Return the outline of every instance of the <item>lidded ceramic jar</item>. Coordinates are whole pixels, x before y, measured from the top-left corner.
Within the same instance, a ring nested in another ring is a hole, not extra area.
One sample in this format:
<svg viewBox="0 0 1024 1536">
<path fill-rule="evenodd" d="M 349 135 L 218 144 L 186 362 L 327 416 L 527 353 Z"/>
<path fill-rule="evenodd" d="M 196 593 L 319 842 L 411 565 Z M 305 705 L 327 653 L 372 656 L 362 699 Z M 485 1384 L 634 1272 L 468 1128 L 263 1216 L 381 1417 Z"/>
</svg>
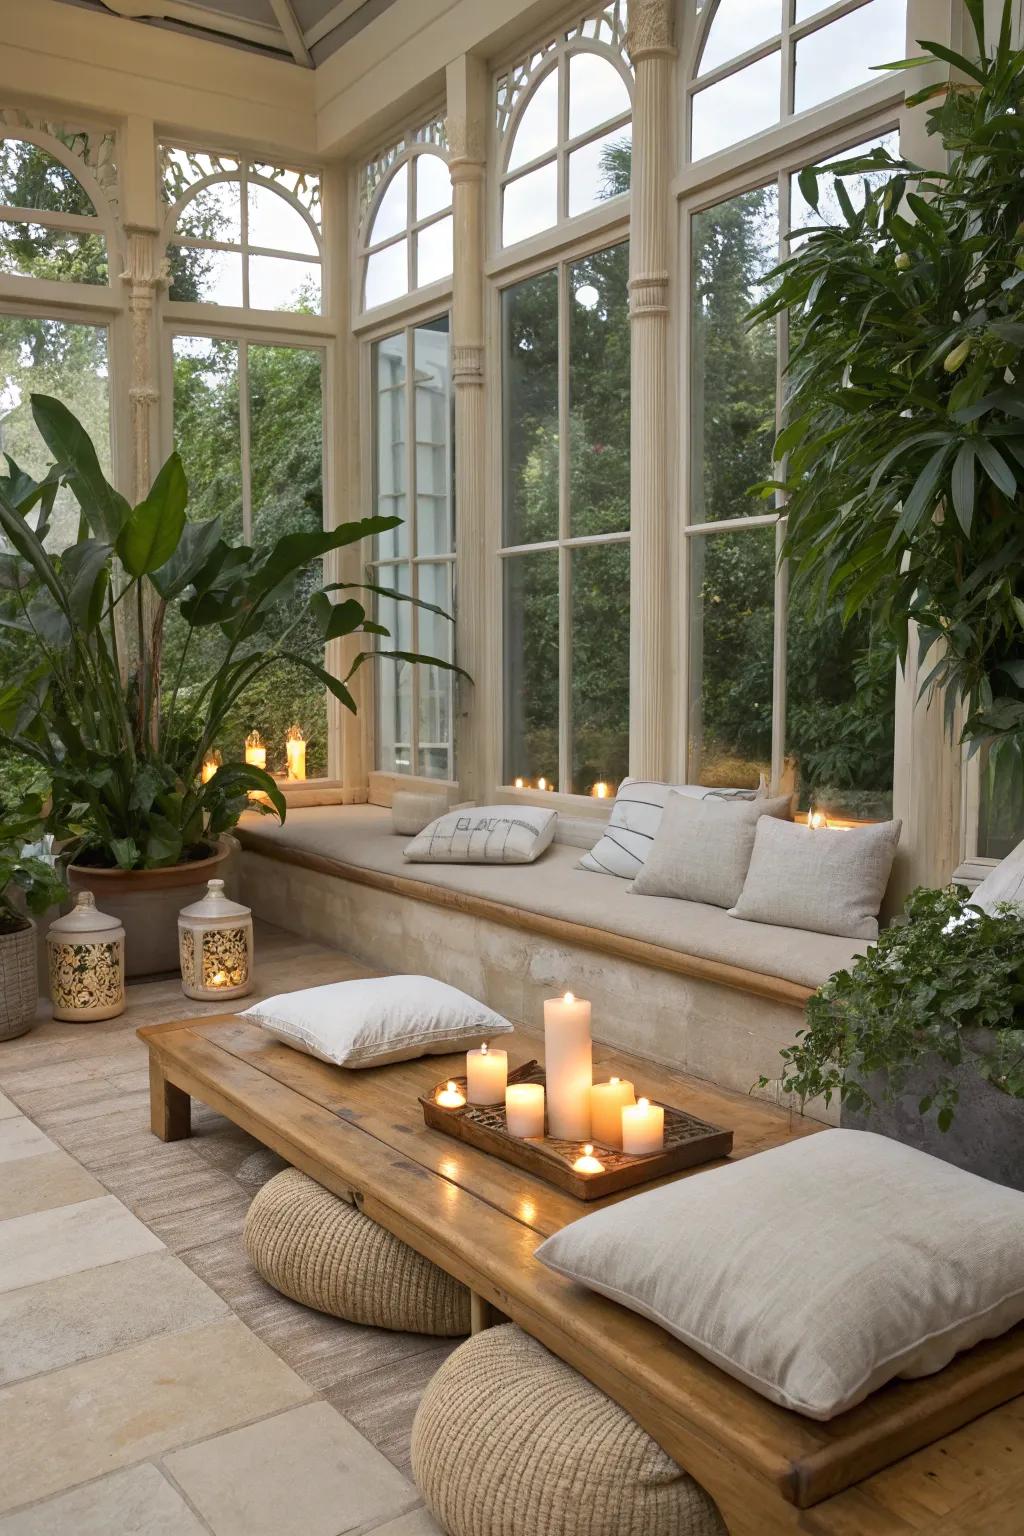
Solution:
<svg viewBox="0 0 1024 1536">
<path fill-rule="evenodd" d="M 184 994 L 198 1000 L 229 999 L 247 994 L 253 985 L 253 927 L 250 909 L 225 897 L 223 879 L 210 879 L 205 897 L 181 910 L 178 920 L 180 967 Z"/>
<path fill-rule="evenodd" d="M 122 1013 L 125 1006 L 125 930 L 117 919 L 98 910 L 92 891 L 82 890 L 77 895 L 75 905 L 70 913 L 53 921 L 46 935 L 53 1018 L 68 1022 L 91 1022 L 113 1018 Z"/>
</svg>

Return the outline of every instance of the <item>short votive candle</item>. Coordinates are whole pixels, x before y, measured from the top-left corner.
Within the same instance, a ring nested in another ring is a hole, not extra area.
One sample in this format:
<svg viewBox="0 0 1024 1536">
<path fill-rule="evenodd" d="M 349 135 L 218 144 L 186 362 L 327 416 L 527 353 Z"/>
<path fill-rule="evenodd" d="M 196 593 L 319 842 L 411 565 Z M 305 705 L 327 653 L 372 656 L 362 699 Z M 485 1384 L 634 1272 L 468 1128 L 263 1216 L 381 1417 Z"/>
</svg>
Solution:
<svg viewBox="0 0 1024 1536">
<path fill-rule="evenodd" d="M 467 1099 L 470 1104 L 491 1105 L 502 1104 L 506 1093 L 508 1059 L 506 1051 L 492 1049 L 486 1042 L 478 1049 L 467 1051 Z"/>
<path fill-rule="evenodd" d="M 510 1134 L 522 1138 L 544 1138 L 545 1094 L 544 1086 L 539 1083 L 508 1084 L 505 1097 L 507 1127 Z"/>
<path fill-rule="evenodd" d="M 595 1142 L 616 1149 L 622 1148 L 622 1107 L 635 1103 L 634 1083 L 614 1077 L 609 1082 L 593 1085 L 591 1092 L 591 1134 Z"/>
<path fill-rule="evenodd" d="M 467 1100 L 454 1080 L 449 1080 L 444 1088 L 437 1091 L 435 1098 L 436 1103 L 441 1107 L 452 1109 L 463 1107 Z"/>
<path fill-rule="evenodd" d="M 652 1104 L 646 1097 L 642 1097 L 633 1105 L 624 1105 L 621 1111 L 622 1139 L 622 1150 L 629 1155 L 645 1155 L 661 1151 L 664 1144 L 664 1107 Z"/>
</svg>

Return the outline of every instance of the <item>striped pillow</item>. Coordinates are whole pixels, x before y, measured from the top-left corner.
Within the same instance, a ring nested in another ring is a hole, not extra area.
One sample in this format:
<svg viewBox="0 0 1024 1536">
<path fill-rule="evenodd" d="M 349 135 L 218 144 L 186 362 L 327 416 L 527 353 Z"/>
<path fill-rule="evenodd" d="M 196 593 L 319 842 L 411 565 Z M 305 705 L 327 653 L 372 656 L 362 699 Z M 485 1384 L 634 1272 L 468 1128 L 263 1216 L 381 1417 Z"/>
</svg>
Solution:
<svg viewBox="0 0 1024 1536">
<path fill-rule="evenodd" d="M 595 846 L 582 858 L 578 867 L 594 872 L 611 874 L 632 881 L 646 861 L 653 840 L 658 831 L 668 795 L 672 792 L 696 798 L 751 801 L 764 792 L 764 784 L 759 790 L 711 788 L 698 785 L 672 785 L 655 781 L 627 777 L 621 782 L 605 832 Z"/>
</svg>

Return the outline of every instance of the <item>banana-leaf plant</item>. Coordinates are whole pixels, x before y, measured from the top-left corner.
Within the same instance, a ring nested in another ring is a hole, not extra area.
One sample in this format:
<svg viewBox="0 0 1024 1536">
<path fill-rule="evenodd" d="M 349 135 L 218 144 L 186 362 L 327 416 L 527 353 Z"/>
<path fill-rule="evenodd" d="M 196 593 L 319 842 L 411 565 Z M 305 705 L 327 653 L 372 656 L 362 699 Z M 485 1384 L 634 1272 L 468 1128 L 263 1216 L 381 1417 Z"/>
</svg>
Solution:
<svg viewBox="0 0 1024 1536">
<path fill-rule="evenodd" d="M 234 825 L 254 790 L 264 792 L 267 812 L 285 819 L 286 805 L 275 778 L 252 764 L 228 761 L 203 783 L 200 768 L 229 712 L 257 677 L 269 668 L 294 667 L 310 672 L 349 710 L 357 708 L 348 684 L 354 671 L 373 654 L 454 670 L 444 659 L 378 647 L 390 634 L 346 588 L 412 602 L 406 595 L 369 584 L 337 582 L 319 586 L 306 600 L 325 642 L 353 634 L 370 637 L 343 679 L 287 644 L 305 612 L 294 600 L 299 576 L 326 553 L 389 530 L 401 519 L 373 516 L 323 532 L 288 533 L 262 552 L 224 538 L 220 519 L 187 521 L 187 482 L 177 453 L 165 462 L 145 499 L 134 507 L 104 478 L 93 443 L 70 411 L 51 396 L 31 396 L 32 416 L 55 461 L 38 483 L 8 460 L 8 474 L 0 479 L 0 623 L 19 644 L 24 664 L 0 682 L 0 746 L 36 762 L 53 798 L 47 828 L 62 838 L 75 861 L 129 870 L 168 866 L 203 855 L 217 835 Z M 217 630 L 225 643 L 216 669 L 183 697 L 181 666 L 195 632 Z M 77 541 L 57 554 L 45 546 L 55 499 L 61 484 L 69 487 L 81 509 Z M 183 638 L 172 686 L 164 680 L 164 636 L 172 610 L 181 615 Z M 299 610 L 269 638 L 267 618 L 286 603 Z"/>
<path fill-rule="evenodd" d="M 774 451 L 785 477 L 759 489 L 772 497 L 781 485 L 789 503 L 786 547 L 796 576 L 826 603 L 843 602 L 847 619 L 870 607 L 892 634 L 905 661 L 912 620 L 918 628 L 921 660 L 940 641 L 923 672 L 922 688 L 943 694 L 950 729 L 962 704 L 971 751 L 988 740 L 1020 762 L 1024 738 L 1024 182 L 1024 51 L 1013 47 L 1010 0 L 995 38 L 985 37 L 985 0 L 964 0 L 977 40 L 977 56 L 965 57 L 936 42 L 920 41 L 920 55 L 882 67 L 904 71 L 939 62 L 953 77 L 908 96 L 908 106 L 929 103 L 926 126 L 942 145 L 941 168 L 928 169 L 880 149 L 802 172 L 798 182 L 805 202 L 818 211 L 824 184 L 833 184 L 842 219 L 815 223 L 768 279 L 768 294 L 752 313 L 756 324 L 788 313 L 791 332 L 786 419 Z"/>
</svg>

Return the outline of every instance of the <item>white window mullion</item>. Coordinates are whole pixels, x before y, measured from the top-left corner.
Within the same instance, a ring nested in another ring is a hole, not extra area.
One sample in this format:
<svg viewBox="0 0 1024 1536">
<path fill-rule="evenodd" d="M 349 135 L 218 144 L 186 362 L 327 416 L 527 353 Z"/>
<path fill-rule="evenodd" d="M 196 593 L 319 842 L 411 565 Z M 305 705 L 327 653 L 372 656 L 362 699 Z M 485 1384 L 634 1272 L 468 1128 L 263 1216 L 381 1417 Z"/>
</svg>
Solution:
<svg viewBox="0 0 1024 1536">
<path fill-rule="evenodd" d="M 418 598 L 418 569 L 414 559 L 418 551 L 417 536 L 417 455 L 415 327 L 406 327 L 406 416 L 407 556 L 410 596 Z M 410 774 L 419 774 L 419 722 L 420 668 L 412 665 L 409 733 L 410 759 Z M 419 632 L 418 611 L 414 602 L 410 607 L 410 639 L 413 652 L 419 652 Z M 410 175 L 409 185 L 411 198 L 412 179 Z"/>
<path fill-rule="evenodd" d="M 242 520 L 243 538 L 247 544 L 253 542 L 253 525 L 251 471 L 251 410 L 248 361 L 248 342 L 240 339 L 237 343 L 238 349 L 239 432 L 242 499 Z"/>
<path fill-rule="evenodd" d="M 571 554 L 567 546 L 571 525 L 569 358 L 570 331 L 569 314 L 569 263 L 563 262 L 558 265 L 558 415 L 559 449 L 558 487 L 559 587 L 559 745 L 558 790 L 570 793 L 572 766 L 572 655 Z"/>
</svg>

